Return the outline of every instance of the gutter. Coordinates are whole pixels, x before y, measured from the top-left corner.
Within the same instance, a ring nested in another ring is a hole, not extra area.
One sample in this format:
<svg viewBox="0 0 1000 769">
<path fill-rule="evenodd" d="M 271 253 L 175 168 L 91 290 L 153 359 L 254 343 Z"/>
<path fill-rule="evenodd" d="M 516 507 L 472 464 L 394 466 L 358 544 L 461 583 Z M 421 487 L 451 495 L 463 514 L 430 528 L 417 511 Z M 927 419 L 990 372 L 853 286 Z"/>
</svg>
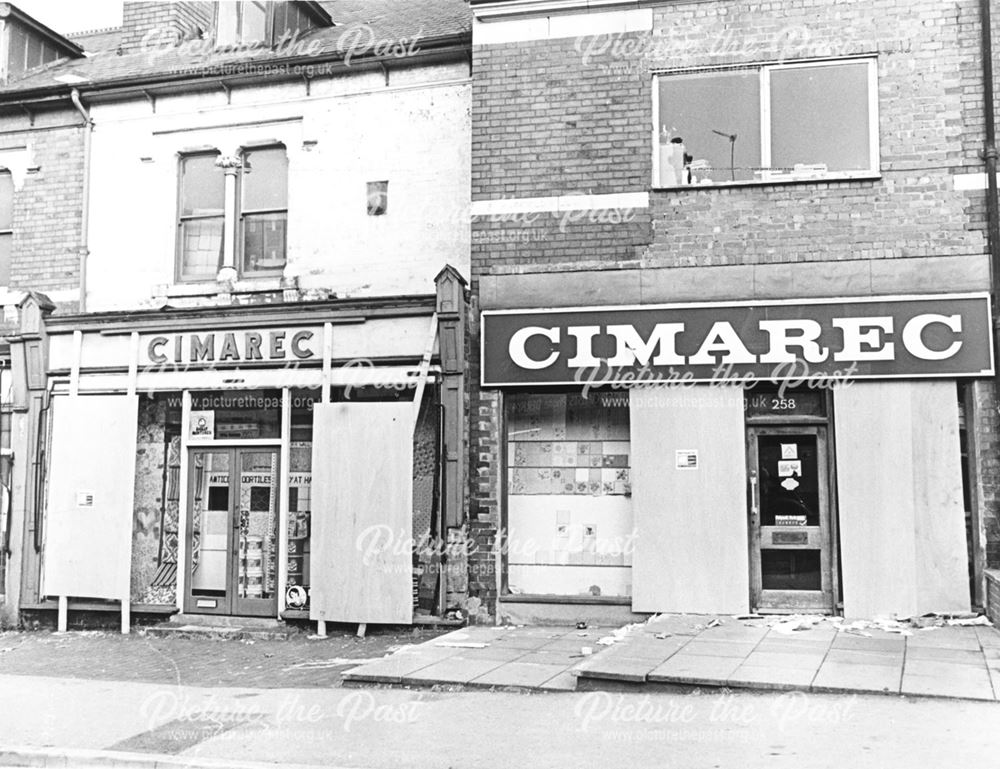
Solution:
<svg viewBox="0 0 1000 769">
<path fill-rule="evenodd" d="M 362 67 L 376 67 L 394 62 L 404 64 L 437 57 L 471 58 L 471 31 L 419 39 L 420 48 L 412 54 L 403 57 L 367 53 L 352 56 L 350 64 L 344 64 L 345 52 L 333 51 L 315 56 L 251 57 L 206 65 L 202 71 L 194 73 L 162 72 L 85 82 L 72 86 L 73 90 L 85 89 L 88 96 L 117 91 L 127 91 L 142 95 L 144 89 L 160 85 L 184 88 L 196 83 L 212 83 L 224 81 L 230 83 L 302 80 L 302 75 L 293 73 L 297 67 L 301 70 L 309 66 L 340 65 L 343 72 L 330 70 L 323 74 L 327 76 L 347 73 Z M 0 106 L 33 103 L 57 102 L 66 97 L 67 85 L 53 84 L 16 90 L 0 90 Z M 236 65 L 253 65 L 267 67 L 273 74 L 263 76 L 250 73 L 242 74 L 226 74 L 225 69 Z"/>
<path fill-rule="evenodd" d="M 89 254 L 89 214 L 91 147 L 94 122 L 87 109 L 83 106 L 78 89 L 74 88 L 71 92 L 70 97 L 73 104 L 84 119 L 84 143 L 80 241 L 78 251 L 80 260 L 79 269 L 80 288 L 78 313 L 82 314 L 86 312 L 87 272 L 87 265 Z"/>
</svg>

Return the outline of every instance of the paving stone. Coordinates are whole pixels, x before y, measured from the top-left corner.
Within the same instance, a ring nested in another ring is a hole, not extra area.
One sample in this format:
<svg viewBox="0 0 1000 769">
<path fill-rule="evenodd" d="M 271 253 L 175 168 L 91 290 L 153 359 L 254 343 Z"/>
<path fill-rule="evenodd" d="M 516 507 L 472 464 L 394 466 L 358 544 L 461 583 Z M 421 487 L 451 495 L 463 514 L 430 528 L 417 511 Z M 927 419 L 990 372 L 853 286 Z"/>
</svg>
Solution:
<svg viewBox="0 0 1000 769">
<path fill-rule="evenodd" d="M 780 667 L 765 665 L 754 665 L 745 663 L 739 667 L 728 680 L 729 685 L 735 687 L 750 687 L 777 690 L 791 690 L 808 688 L 816 674 L 816 669 Z"/>
<path fill-rule="evenodd" d="M 441 662 L 443 658 L 420 655 L 407 655 L 398 653 L 388 658 L 365 664 L 345 672 L 342 676 L 345 681 L 361 681 L 375 683 L 400 683 L 402 678 L 430 665 Z"/>
<path fill-rule="evenodd" d="M 512 664 L 496 660 L 474 659 L 449 659 L 434 663 L 421 669 L 400 677 L 400 682 L 404 684 L 430 684 L 434 683 L 451 684 L 465 684 L 505 664 Z"/>
<path fill-rule="evenodd" d="M 904 660 L 904 653 L 900 651 L 886 651 L 859 649 L 843 649 L 831 648 L 826 655 L 826 661 L 841 664 L 853 664 L 869 666 L 875 665 L 901 668 Z"/>
<path fill-rule="evenodd" d="M 544 651 L 563 651 L 579 653 L 581 648 L 585 646 L 589 646 L 593 648 L 602 648 L 595 643 L 601 636 L 596 635 L 592 636 L 574 636 L 566 637 L 549 642 L 540 647 Z"/>
<path fill-rule="evenodd" d="M 845 633 L 840 633 L 834 638 L 831 649 L 901 652 L 906 648 L 906 638 L 901 636 L 885 637 L 866 637 L 853 635 Z"/>
<path fill-rule="evenodd" d="M 560 651 L 556 650 L 552 651 L 542 650 L 526 650 L 526 653 L 519 657 L 517 661 L 543 664 L 560 665 L 565 669 L 576 664 L 585 657 L 578 650 L 574 653 L 569 651 Z"/>
<path fill-rule="evenodd" d="M 721 657 L 732 657 L 742 659 L 752 652 L 756 645 L 755 643 L 745 643 L 710 641 L 702 640 L 702 637 L 697 637 L 686 644 L 683 648 L 685 654 Z"/>
<path fill-rule="evenodd" d="M 990 673 L 987 669 L 961 664 L 924 661 L 910 661 L 908 658 L 902 681 L 902 693 L 991 700 L 996 699 Z"/>
<path fill-rule="evenodd" d="M 992 684 L 995 698 L 1000 702 L 1000 668 L 994 668 L 992 667 L 988 669 Z"/>
<path fill-rule="evenodd" d="M 693 640 L 688 636 L 674 636 L 666 639 L 630 639 L 606 649 L 607 653 L 620 654 L 634 658 L 664 660 Z"/>
<path fill-rule="evenodd" d="M 756 650 L 746 657 L 744 664 L 757 667 L 763 667 L 777 669 L 787 669 L 810 670 L 814 675 L 826 657 L 824 653 L 800 653 L 760 651 Z"/>
<path fill-rule="evenodd" d="M 540 685 L 540 689 L 548 691 L 557 691 L 568 692 L 575 691 L 577 687 L 577 675 L 572 671 L 564 671 Z"/>
<path fill-rule="evenodd" d="M 976 627 L 975 631 L 980 644 L 984 649 L 989 647 L 1000 648 L 1000 630 L 994 627 Z"/>
<path fill-rule="evenodd" d="M 983 652 L 979 650 L 918 646 L 914 647 L 908 647 L 906 655 L 907 665 L 916 660 L 927 660 L 970 665 L 981 667 L 985 666 L 985 658 Z M 1000 647 L 997 651 L 1000 660 Z"/>
<path fill-rule="evenodd" d="M 794 637 L 789 639 L 768 636 L 756 646 L 755 651 L 765 652 L 803 654 L 824 654 L 831 648 L 832 638 L 822 639 L 815 638 L 809 639 L 799 639 Z"/>
<path fill-rule="evenodd" d="M 912 648 L 918 646 L 924 646 L 975 650 L 980 648 L 979 636 L 974 627 L 936 627 L 918 631 L 907 639 L 907 647 Z"/>
<path fill-rule="evenodd" d="M 651 671 L 647 677 L 649 682 L 670 683 L 684 683 L 700 685 L 724 685 L 740 665 L 742 659 L 731 657 L 715 657 L 703 655 L 692 655 L 682 650 Z"/>
<path fill-rule="evenodd" d="M 902 670 L 901 666 L 852 664 L 827 660 L 820 668 L 813 681 L 811 689 L 818 692 L 836 692 L 843 691 L 869 693 L 899 693 Z"/>
<path fill-rule="evenodd" d="M 566 666 L 538 664 L 526 662 L 510 662 L 469 681 L 473 685 L 496 686 L 511 686 L 535 688 L 552 679 L 561 673 L 566 672 Z"/>
<path fill-rule="evenodd" d="M 635 682 L 641 683 L 646 681 L 648 674 L 662 663 L 651 660 L 635 659 L 620 657 L 612 659 L 596 659 L 582 663 L 574 669 L 578 676 L 583 678 Z"/>
<path fill-rule="evenodd" d="M 698 635 L 710 621 L 718 617 L 712 615 L 661 615 L 647 622 L 643 631 L 652 634 L 666 632 L 675 635 Z"/>
<path fill-rule="evenodd" d="M 526 636 L 512 635 L 498 640 L 490 645 L 493 647 L 517 648 L 524 649 L 538 649 L 555 639 L 546 636 L 530 635 Z"/>
<path fill-rule="evenodd" d="M 526 654 L 531 653 L 530 649 L 519 648 L 506 646 L 498 646 L 492 645 L 482 649 L 459 649 L 460 656 L 467 657 L 474 656 L 479 659 L 490 659 L 502 661 L 513 661 Z"/>
<path fill-rule="evenodd" d="M 744 625 L 738 622 L 725 624 L 711 628 L 707 628 L 698 636 L 698 640 L 713 641 L 732 641 L 750 643 L 757 643 L 768 635 L 768 628 Z"/>
</svg>

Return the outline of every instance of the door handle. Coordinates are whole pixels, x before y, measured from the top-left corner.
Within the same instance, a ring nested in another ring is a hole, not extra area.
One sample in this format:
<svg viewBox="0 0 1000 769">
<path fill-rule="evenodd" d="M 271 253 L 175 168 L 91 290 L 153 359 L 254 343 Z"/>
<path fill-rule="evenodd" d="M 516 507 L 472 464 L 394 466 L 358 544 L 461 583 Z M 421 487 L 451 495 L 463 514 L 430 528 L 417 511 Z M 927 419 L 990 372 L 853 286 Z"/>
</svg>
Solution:
<svg viewBox="0 0 1000 769">
<path fill-rule="evenodd" d="M 755 526 L 757 524 L 759 508 L 758 507 L 758 479 L 755 473 L 750 473 L 751 495 L 750 514 L 751 524 Z"/>
</svg>

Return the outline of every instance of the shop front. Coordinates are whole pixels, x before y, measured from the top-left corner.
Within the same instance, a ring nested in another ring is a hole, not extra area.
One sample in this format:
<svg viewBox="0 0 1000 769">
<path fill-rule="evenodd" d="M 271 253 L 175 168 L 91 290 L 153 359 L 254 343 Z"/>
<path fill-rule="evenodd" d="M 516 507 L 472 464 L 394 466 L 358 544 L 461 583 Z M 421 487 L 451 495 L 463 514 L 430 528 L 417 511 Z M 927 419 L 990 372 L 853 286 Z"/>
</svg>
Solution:
<svg viewBox="0 0 1000 769">
<path fill-rule="evenodd" d="M 840 613 L 854 617 L 970 609 L 970 567 L 966 535 L 967 495 L 963 456 L 969 452 L 961 426 L 965 384 L 993 373 L 989 299 L 983 294 L 791 301 L 483 311 L 482 319 L 482 387 L 498 391 L 503 412 L 501 603 L 608 603 L 629 606 L 633 612 Z"/>
<path fill-rule="evenodd" d="M 435 295 L 387 299 L 47 318 L 48 368 L 47 406 L 43 414 L 41 547 L 35 560 L 37 594 L 24 601 L 32 609 L 57 601 L 63 618 L 68 608 L 105 602 L 121 607 L 126 628 L 129 611 L 305 619 L 317 621 L 410 623 L 422 615 L 442 615 L 453 586 L 445 584 L 437 543 L 461 526 L 461 474 L 453 470 L 462 451 L 461 415 L 464 285 L 456 273 L 445 271 Z"/>
</svg>

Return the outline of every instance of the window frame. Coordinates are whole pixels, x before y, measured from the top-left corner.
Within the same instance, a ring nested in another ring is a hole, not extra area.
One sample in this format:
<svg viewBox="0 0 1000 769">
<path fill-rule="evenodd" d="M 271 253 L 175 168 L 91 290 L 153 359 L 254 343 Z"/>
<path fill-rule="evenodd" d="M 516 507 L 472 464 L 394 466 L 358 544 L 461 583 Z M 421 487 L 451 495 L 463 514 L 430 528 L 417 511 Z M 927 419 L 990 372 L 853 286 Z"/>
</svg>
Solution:
<svg viewBox="0 0 1000 769">
<path fill-rule="evenodd" d="M 16 188 L 12 171 L 8 167 L 0 166 L 0 177 L 5 176 L 9 178 L 10 182 L 11 197 L 10 202 L 10 217 L 11 219 L 9 228 L 0 228 L 0 238 L 10 238 L 10 246 L 8 250 L 8 264 L 6 265 L 7 279 L 2 281 L 2 274 L 3 270 L 0 266 L 0 287 L 5 288 L 9 288 L 12 281 L 13 256 L 14 218 L 14 207 L 16 195 Z"/>
<path fill-rule="evenodd" d="M 241 147 L 239 154 L 241 162 L 236 184 L 234 218 L 235 235 L 234 252 L 235 267 L 239 278 L 260 278 L 281 276 L 288 263 L 288 175 L 289 162 L 287 146 L 280 142 L 269 142 L 260 144 L 248 144 Z M 244 199 L 244 168 L 245 158 L 248 153 L 279 149 L 284 152 L 286 171 L 286 192 L 284 208 L 246 210 L 243 205 Z M 282 267 L 268 270 L 245 270 L 245 217 L 246 213 L 257 214 L 285 213 L 285 226 L 284 263 Z"/>
<path fill-rule="evenodd" d="M 274 3 L 260 0 L 232 0 L 237 4 L 235 41 L 231 42 L 219 42 L 221 3 L 215 2 L 213 25 L 213 40 L 216 48 L 236 48 L 250 46 L 257 44 L 272 47 L 273 41 Z M 263 39 L 257 40 L 245 40 L 244 35 L 244 11 L 247 3 L 261 6 L 265 16 L 265 26 Z"/>
<path fill-rule="evenodd" d="M 652 189 L 673 191 L 789 184 L 812 184 L 842 181 L 873 180 L 881 178 L 879 130 L 878 59 L 875 54 L 861 54 L 856 56 L 761 62 L 746 64 L 734 64 L 678 69 L 654 69 L 651 75 L 652 111 Z M 682 75 L 695 75 L 728 72 L 736 70 L 752 70 L 759 74 L 760 164 L 763 171 L 769 166 L 772 154 L 771 93 L 771 72 L 778 71 L 843 65 L 852 63 L 863 63 L 867 64 L 868 138 L 868 169 L 857 171 L 829 171 L 823 175 L 799 176 L 790 175 L 786 178 L 770 178 L 716 181 L 709 184 L 664 185 L 660 183 L 661 170 L 659 157 L 660 109 L 659 83 L 661 78 Z"/>
<path fill-rule="evenodd" d="M 204 277 L 185 277 L 183 270 L 184 248 L 183 226 L 186 221 L 205 219 L 216 219 L 219 215 L 200 215 L 184 216 L 183 212 L 184 192 L 184 165 L 187 160 L 196 157 L 213 157 L 218 158 L 223 155 L 219 149 L 202 149 L 178 154 L 177 173 L 175 222 L 176 234 L 174 276 L 176 284 L 194 284 L 215 281 L 215 277 L 208 279 Z M 225 213 L 225 181 L 223 177 L 223 234 L 222 249 L 224 249 L 225 237 L 225 232 L 227 225 Z M 224 259 L 224 251 L 220 250 L 216 276 L 223 265 Z"/>
</svg>

